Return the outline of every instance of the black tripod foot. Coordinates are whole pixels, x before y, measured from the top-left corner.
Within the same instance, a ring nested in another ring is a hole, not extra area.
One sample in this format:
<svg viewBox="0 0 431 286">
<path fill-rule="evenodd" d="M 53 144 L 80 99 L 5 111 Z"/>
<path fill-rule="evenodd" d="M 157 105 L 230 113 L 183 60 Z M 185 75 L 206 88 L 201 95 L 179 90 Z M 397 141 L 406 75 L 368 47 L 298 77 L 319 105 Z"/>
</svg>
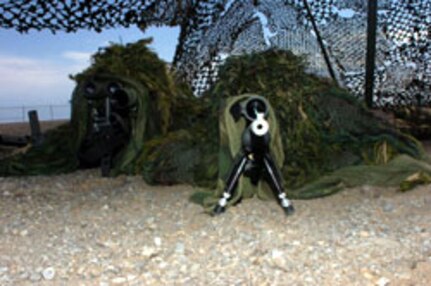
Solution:
<svg viewBox="0 0 431 286">
<path fill-rule="evenodd" d="M 226 209 L 218 204 L 214 207 L 212 215 L 213 213 L 214 217 L 215 215 L 219 215 L 225 212 Z"/>
<path fill-rule="evenodd" d="M 292 215 L 295 211 L 294 207 L 292 206 L 294 205 L 290 205 L 286 207 L 283 207 L 283 209 L 285 213 L 286 216 Z"/>
</svg>

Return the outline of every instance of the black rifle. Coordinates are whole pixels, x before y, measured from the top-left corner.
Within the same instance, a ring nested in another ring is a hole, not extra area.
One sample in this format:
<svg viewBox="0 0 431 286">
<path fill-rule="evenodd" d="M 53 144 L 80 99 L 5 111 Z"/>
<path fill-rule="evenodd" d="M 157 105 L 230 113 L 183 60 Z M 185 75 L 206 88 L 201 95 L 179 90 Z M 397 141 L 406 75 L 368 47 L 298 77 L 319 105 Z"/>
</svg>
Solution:
<svg viewBox="0 0 431 286">
<path fill-rule="evenodd" d="M 261 178 L 265 179 L 269 184 L 274 194 L 284 211 L 286 215 L 293 213 L 294 208 L 290 201 L 287 199 L 286 194 L 282 186 L 282 179 L 279 170 L 272 157 L 270 150 L 270 143 L 271 137 L 269 124 L 266 119 L 269 113 L 269 106 L 266 100 L 260 96 L 254 96 L 236 103 L 231 108 L 230 113 L 237 122 L 242 116 L 246 121 L 246 126 L 242 134 L 242 147 L 240 152 L 226 181 L 226 185 L 223 193 L 213 211 L 215 215 L 223 213 L 228 201 L 232 196 L 241 175 L 248 176 L 255 186 Z"/>
</svg>

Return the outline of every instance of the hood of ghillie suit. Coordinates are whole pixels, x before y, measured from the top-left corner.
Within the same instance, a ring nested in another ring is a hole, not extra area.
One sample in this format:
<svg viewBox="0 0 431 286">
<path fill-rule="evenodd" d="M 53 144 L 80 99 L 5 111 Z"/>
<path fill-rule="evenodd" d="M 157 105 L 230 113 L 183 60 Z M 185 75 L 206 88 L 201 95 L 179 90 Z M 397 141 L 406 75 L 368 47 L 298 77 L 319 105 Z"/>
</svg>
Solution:
<svg viewBox="0 0 431 286">
<path fill-rule="evenodd" d="M 180 88 L 177 89 L 173 74 L 169 71 L 167 65 L 153 52 L 147 47 L 151 40 L 142 40 L 135 43 L 125 45 L 113 44 L 106 48 L 100 49 L 92 58 L 92 65 L 82 72 L 71 77 L 77 84 L 72 94 L 71 107 L 71 121 L 60 128 L 51 131 L 46 134 L 45 143 L 39 147 L 33 147 L 24 154 L 6 159 L 0 163 L 0 175 L 13 175 L 26 174 L 31 175 L 63 173 L 73 171 L 81 166 L 78 156 L 78 151 L 90 127 L 90 113 L 88 101 L 85 97 L 85 89 L 89 81 L 98 93 L 105 93 L 111 83 L 120 86 L 127 96 L 127 100 L 130 104 L 125 113 L 128 119 L 127 123 L 130 133 L 127 143 L 116 153 L 112 163 L 111 175 L 122 173 L 134 174 L 139 173 L 140 167 L 136 162 L 143 153 L 144 142 L 153 137 L 166 133 L 172 123 L 171 110 L 173 105 L 184 97 L 190 96 L 188 92 L 179 92 Z M 188 91 L 185 87 L 180 89 Z"/>
<path fill-rule="evenodd" d="M 190 183 L 205 187 L 216 188 L 216 182 L 225 181 L 228 167 L 219 166 L 219 149 L 228 148 L 221 139 L 219 132 L 221 124 L 219 115 L 228 98 L 248 93 L 262 95 L 269 101 L 276 113 L 285 158 L 281 170 L 286 188 L 292 197 L 301 198 L 309 198 L 327 195 L 347 187 L 364 184 L 387 186 L 399 185 L 403 182 L 403 188 L 408 188 L 416 183 L 405 181 L 415 174 L 424 182 L 429 181 L 429 171 L 427 163 L 423 163 L 424 153 L 421 144 L 413 138 L 394 129 L 374 116 L 364 105 L 345 90 L 334 85 L 331 81 L 305 73 L 306 62 L 304 58 L 298 57 L 287 51 L 269 50 L 264 52 L 228 58 L 225 64 L 219 69 L 219 78 L 208 92 L 200 100 L 200 110 L 194 116 L 198 119 L 188 128 L 176 133 L 168 133 L 167 138 L 160 138 L 156 143 L 150 142 L 149 155 L 144 175 L 152 183 Z M 202 196 L 198 194 L 192 198 L 202 203 Z M 388 180 L 394 173 L 398 174 L 396 179 Z M 218 186 L 216 196 L 222 191 Z M 180 176 L 185 172 L 189 176 Z M 372 175 L 367 177 L 369 171 Z"/>
</svg>

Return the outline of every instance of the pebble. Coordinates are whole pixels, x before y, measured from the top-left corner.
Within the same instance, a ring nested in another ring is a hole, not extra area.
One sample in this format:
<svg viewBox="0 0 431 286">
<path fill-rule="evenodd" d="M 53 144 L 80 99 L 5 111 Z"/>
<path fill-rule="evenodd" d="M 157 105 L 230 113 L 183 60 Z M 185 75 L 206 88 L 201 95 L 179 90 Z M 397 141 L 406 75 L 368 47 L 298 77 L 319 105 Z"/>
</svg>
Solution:
<svg viewBox="0 0 431 286">
<path fill-rule="evenodd" d="M 153 247 L 148 246 L 144 246 L 142 249 L 141 254 L 142 255 L 147 258 L 150 258 L 156 255 L 158 250 Z"/>
<path fill-rule="evenodd" d="M 45 280 L 51 280 L 55 277 L 56 273 L 55 269 L 52 267 L 47 267 L 49 268 L 46 268 L 42 271 L 42 275 Z"/>
<path fill-rule="evenodd" d="M 113 274 L 118 274 L 120 271 L 121 270 L 117 267 L 113 265 L 108 265 L 106 268 L 106 272 L 115 273 Z"/>
<path fill-rule="evenodd" d="M 178 243 L 180 242 L 176 243 L 175 249 L 175 253 L 178 254 L 183 255 L 185 252 L 185 247 L 184 243 Z"/>
<path fill-rule="evenodd" d="M 129 274 L 126 276 L 128 282 L 134 281 L 137 277 L 137 275 Z"/>
<path fill-rule="evenodd" d="M 278 249 L 273 249 L 271 252 L 271 258 L 273 259 L 277 259 L 283 257 L 283 252 Z"/>
<path fill-rule="evenodd" d="M 301 244 L 302 243 L 298 240 L 294 240 L 292 243 L 293 246 L 300 246 Z"/>
<path fill-rule="evenodd" d="M 377 286 L 385 286 L 389 285 L 390 281 L 389 279 L 385 277 L 381 277 L 381 279 L 380 277 L 376 283 Z"/>
<path fill-rule="evenodd" d="M 373 280 L 375 279 L 375 275 L 368 269 L 362 268 L 364 269 L 361 269 L 362 276 L 367 279 L 369 280 Z"/>
<path fill-rule="evenodd" d="M 36 282 L 41 280 L 42 276 L 38 273 L 33 273 L 29 276 L 29 280 L 33 282 Z"/>
<path fill-rule="evenodd" d="M 154 244 L 158 247 L 160 247 L 162 244 L 162 239 L 159 237 L 155 237 L 154 240 Z"/>
<path fill-rule="evenodd" d="M 365 231 L 362 231 L 359 233 L 361 237 L 366 238 L 370 236 L 369 232 Z"/>
<path fill-rule="evenodd" d="M 20 234 L 19 232 L 20 236 L 24 237 L 28 235 L 29 231 L 28 233 L 28 230 L 22 230 L 21 232 L 20 230 Z"/>
<path fill-rule="evenodd" d="M 127 282 L 127 278 L 123 277 L 116 277 L 111 280 L 111 282 L 115 285 L 123 284 Z"/>
<path fill-rule="evenodd" d="M 382 210 L 385 212 L 392 212 L 395 208 L 395 207 L 392 203 L 385 201 L 382 206 Z"/>
</svg>

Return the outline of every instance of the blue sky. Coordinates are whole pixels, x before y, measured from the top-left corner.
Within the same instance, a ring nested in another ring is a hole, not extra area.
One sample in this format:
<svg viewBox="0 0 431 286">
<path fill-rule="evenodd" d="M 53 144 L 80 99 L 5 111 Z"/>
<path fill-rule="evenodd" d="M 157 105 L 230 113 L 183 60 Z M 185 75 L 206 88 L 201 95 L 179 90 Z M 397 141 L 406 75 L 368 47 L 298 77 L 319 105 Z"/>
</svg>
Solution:
<svg viewBox="0 0 431 286">
<path fill-rule="evenodd" d="M 123 43 L 133 42 L 139 39 L 152 36 L 154 40 L 151 46 L 161 58 L 168 62 L 172 60 L 176 46 L 180 28 L 150 28 L 144 33 L 135 27 L 127 28 L 123 28 L 106 30 L 101 33 L 86 31 L 80 31 L 76 33 L 61 33 L 53 34 L 47 31 L 40 32 L 32 31 L 26 34 L 20 34 L 13 30 L 0 29 L 0 107 L 30 105 L 68 104 L 75 83 L 69 79 L 68 75 L 77 73 L 90 65 L 90 55 L 96 52 L 99 47 L 107 46 L 110 42 Z"/>
</svg>

